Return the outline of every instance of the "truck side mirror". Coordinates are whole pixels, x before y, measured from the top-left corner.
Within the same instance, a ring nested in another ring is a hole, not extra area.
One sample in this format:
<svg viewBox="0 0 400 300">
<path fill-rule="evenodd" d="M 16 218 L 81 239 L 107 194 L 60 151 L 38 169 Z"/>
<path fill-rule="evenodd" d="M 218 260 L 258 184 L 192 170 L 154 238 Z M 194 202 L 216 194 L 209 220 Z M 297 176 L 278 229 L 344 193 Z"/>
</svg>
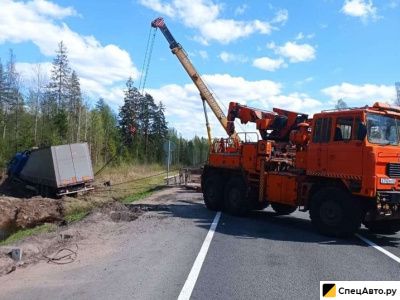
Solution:
<svg viewBox="0 0 400 300">
<path fill-rule="evenodd" d="M 362 140 L 360 141 L 364 140 L 367 134 L 367 129 L 365 124 L 361 122 L 360 122 L 358 127 L 357 136 L 357 140 Z"/>
</svg>

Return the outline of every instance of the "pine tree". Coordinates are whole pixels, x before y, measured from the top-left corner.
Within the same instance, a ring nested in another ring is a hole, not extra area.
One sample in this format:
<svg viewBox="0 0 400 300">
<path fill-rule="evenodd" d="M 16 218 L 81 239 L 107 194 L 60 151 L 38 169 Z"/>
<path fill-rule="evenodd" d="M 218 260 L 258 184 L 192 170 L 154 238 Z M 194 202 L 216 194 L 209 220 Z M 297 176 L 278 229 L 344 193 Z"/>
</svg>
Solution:
<svg viewBox="0 0 400 300">
<path fill-rule="evenodd" d="M 0 109 L 2 109 L 4 105 L 5 100 L 6 86 L 6 74 L 2 62 L 0 58 Z"/>
<path fill-rule="evenodd" d="M 0 115 L 2 134 L 2 140 L 6 139 L 5 138 L 6 118 L 7 103 L 6 100 L 6 89 L 7 91 L 6 82 L 6 73 L 4 69 L 4 67 L 1 60 L 0 61 Z"/>
<path fill-rule="evenodd" d="M 56 129 L 57 130 L 53 131 L 53 135 L 52 142 L 58 144 L 63 144 L 67 142 L 68 134 L 68 117 L 65 110 L 60 110 L 53 119 L 54 124 Z"/>
<path fill-rule="evenodd" d="M 81 120 L 82 96 L 79 79 L 75 71 L 72 71 L 71 78 L 70 76 L 68 87 L 68 107 L 69 133 L 70 131 L 69 138 L 70 142 L 75 142 L 73 141 L 79 142 L 80 138 Z"/>
<path fill-rule="evenodd" d="M 132 142 L 132 129 L 137 131 L 140 125 L 139 123 L 140 101 L 142 97 L 138 89 L 134 85 L 132 78 L 129 78 L 126 84 L 126 90 L 123 92 L 125 93 L 124 102 L 123 106 L 120 108 L 119 117 L 120 118 L 119 122 L 119 126 L 123 139 L 127 143 Z"/>
<path fill-rule="evenodd" d="M 168 129 L 167 124 L 164 113 L 165 112 L 165 108 L 162 102 L 161 101 L 157 107 L 156 105 L 156 108 L 153 114 L 153 118 L 150 131 L 150 134 L 155 142 L 154 148 L 157 161 L 161 162 L 163 158 L 163 144 L 165 141 L 167 137 L 168 133 Z"/>
<path fill-rule="evenodd" d="M 19 133 L 20 117 L 23 112 L 24 105 L 22 96 L 20 92 L 20 76 L 16 69 L 16 59 L 12 49 L 10 49 L 9 54 L 9 59 L 7 64 L 6 73 L 6 87 L 5 98 L 9 111 L 8 116 L 6 116 L 7 120 L 10 124 L 8 126 L 9 128 L 13 128 L 13 134 L 9 136 L 9 143 L 13 145 L 14 151 L 18 151 L 19 139 Z M 4 129 L 3 135 L 7 134 L 5 128 Z"/>
<path fill-rule="evenodd" d="M 339 99 L 337 102 L 336 106 L 335 104 L 335 109 L 339 110 L 346 109 L 348 106 L 346 102 L 342 99 Z"/>
<path fill-rule="evenodd" d="M 104 140 L 101 149 L 101 154 L 105 161 L 115 156 L 120 147 L 120 144 L 117 127 L 117 119 L 115 115 L 112 111 L 110 107 L 106 104 L 103 98 L 100 98 L 96 104 L 95 111 L 100 115 L 102 127 L 99 129 L 104 137 Z"/>
<path fill-rule="evenodd" d="M 67 49 L 62 40 L 58 45 L 58 49 L 56 51 L 56 56 L 53 62 L 51 73 L 51 77 L 50 82 L 48 87 L 51 95 L 56 104 L 55 106 L 57 111 L 61 109 L 65 109 L 67 105 L 68 93 L 68 89 L 71 72 L 67 55 Z"/>
<path fill-rule="evenodd" d="M 47 89 L 46 98 L 44 102 L 46 113 L 46 117 L 48 121 L 52 121 L 52 126 L 47 125 L 50 132 L 45 133 L 48 139 L 50 137 L 51 143 L 67 143 L 70 139 L 69 130 L 69 116 L 67 107 L 68 107 L 70 92 L 69 85 L 71 78 L 71 72 L 67 55 L 67 49 L 62 40 L 58 45 L 58 49 L 56 51 L 56 56 L 53 62 L 50 79 Z"/>
<path fill-rule="evenodd" d="M 140 105 L 140 109 L 139 118 L 141 126 L 141 131 L 144 137 L 144 144 L 145 142 L 144 149 L 145 153 L 148 154 L 148 152 L 149 136 L 151 131 L 151 127 L 154 122 L 155 117 L 156 119 L 157 110 L 156 112 L 157 107 L 154 102 L 154 100 L 152 96 L 146 93 L 146 95 L 145 96 L 140 98 L 141 101 Z"/>
<path fill-rule="evenodd" d="M 42 70 L 42 66 L 40 64 L 36 64 L 34 69 L 35 75 L 34 81 L 35 85 L 35 91 L 34 89 L 35 98 L 34 105 L 33 103 L 34 109 L 34 113 L 35 117 L 34 122 L 34 140 L 36 147 L 38 144 L 39 139 L 38 136 L 38 130 L 39 120 L 41 112 L 40 110 L 41 104 L 43 101 L 43 92 L 45 81 L 45 76 Z"/>
<path fill-rule="evenodd" d="M 165 117 L 165 107 L 163 103 L 159 101 L 159 104 L 153 116 L 153 122 L 151 128 L 151 134 L 156 137 L 156 139 L 162 140 L 166 138 L 168 134 L 168 128 L 167 123 Z"/>
</svg>

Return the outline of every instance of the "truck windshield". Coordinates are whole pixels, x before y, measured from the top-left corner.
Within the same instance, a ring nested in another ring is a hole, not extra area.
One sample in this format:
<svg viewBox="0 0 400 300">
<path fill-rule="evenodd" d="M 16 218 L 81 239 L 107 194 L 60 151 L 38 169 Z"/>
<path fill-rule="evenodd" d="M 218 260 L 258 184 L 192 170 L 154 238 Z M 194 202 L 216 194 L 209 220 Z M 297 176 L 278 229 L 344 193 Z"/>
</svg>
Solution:
<svg viewBox="0 0 400 300">
<path fill-rule="evenodd" d="M 367 116 L 367 132 L 368 140 L 370 143 L 386 145 L 399 145 L 399 137 L 400 121 L 392 117 L 369 113 Z"/>
</svg>

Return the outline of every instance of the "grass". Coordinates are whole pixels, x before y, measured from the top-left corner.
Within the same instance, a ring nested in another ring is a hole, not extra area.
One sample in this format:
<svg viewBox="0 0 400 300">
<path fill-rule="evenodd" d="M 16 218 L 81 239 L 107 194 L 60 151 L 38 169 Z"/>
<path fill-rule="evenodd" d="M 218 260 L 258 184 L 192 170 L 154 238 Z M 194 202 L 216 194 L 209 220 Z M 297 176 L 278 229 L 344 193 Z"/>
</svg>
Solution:
<svg viewBox="0 0 400 300">
<path fill-rule="evenodd" d="M 123 181 L 131 180 L 162 172 L 166 170 L 161 165 L 155 164 L 143 165 L 145 164 L 125 164 L 117 166 L 111 166 L 104 169 L 101 173 L 96 176 L 96 181 L 101 182 L 111 180 L 112 183 L 125 182 Z"/>
<path fill-rule="evenodd" d="M 23 229 L 16 232 L 11 235 L 6 239 L 0 242 L 0 246 L 8 245 L 9 244 L 14 243 L 24 238 L 42 233 L 46 233 L 51 232 L 56 230 L 57 226 L 58 225 L 52 224 L 47 223 L 33 228 Z"/>
<path fill-rule="evenodd" d="M 157 189 L 153 187 L 153 188 L 136 193 L 135 193 L 124 198 L 120 200 L 121 203 L 128 204 L 141 199 L 151 196 Z"/>
<path fill-rule="evenodd" d="M 89 214 L 90 210 L 84 209 L 80 210 L 78 210 L 70 213 L 65 216 L 64 218 L 67 223 L 70 223 L 79 221 L 83 219 Z"/>
<path fill-rule="evenodd" d="M 96 179 L 99 183 L 110 180 L 112 184 L 110 189 L 104 189 L 86 197 L 78 198 L 70 198 L 64 203 L 65 213 L 65 220 L 69 223 L 78 221 L 84 218 L 95 208 L 113 200 L 116 200 L 124 204 L 131 203 L 147 197 L 153 194 L 158 188 L 164 184 L 164 178 L 166 174 L 163 174 L 148 178 L 143 178 L 149 176 L 156 175 L 163 172 L 163 170 L 160 166 L 156 165 L 145 166 L 141 165 L 137 166 L 126 166 L 126 165 L 119 168 L 113 168 L 107 169 Z"/>
</svg>

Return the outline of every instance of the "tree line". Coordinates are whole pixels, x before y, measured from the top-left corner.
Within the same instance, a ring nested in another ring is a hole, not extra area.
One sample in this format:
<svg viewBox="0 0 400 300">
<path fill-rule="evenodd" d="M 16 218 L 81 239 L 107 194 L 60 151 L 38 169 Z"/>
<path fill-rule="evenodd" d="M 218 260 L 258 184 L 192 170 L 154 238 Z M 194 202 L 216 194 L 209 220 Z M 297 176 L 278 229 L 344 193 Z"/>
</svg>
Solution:
<svg viewBox="0 0 400 300">
<path fill-rule="evenodd" d="M 56 51 L 50 74 L 46 74 L 40 64 L 33 67 L 33 75 L 29 83 L 23 81 L 16 68 L 16 58 L 14 53 L 11 49 L 5 64 L 0 58 L 0 165 L 3 169 L 9 160 L 16 152 L 35 147 L 43 147 L 61 144 L 83 142 L 89 143 L 93 164 L 98 167 L 112 160 L 114 164 L 123 163 L 164 163 L 166 158 L 166 151 L 165 146 L 168 140 L 174 145 L 171 154 L 172 163 L 182 165 L 197 165 L 207 160 L 208 148 L 206 139 L 197 137 L 191 140 L 183 139 L 174 128 L 169 128 L 165 116 L 165 107 L 161 101 L 156 102 L 150 94 L 140 92 L 135 86 L 132 78 L 127 79 L 124 95 L 123 104 L 116 113 L 108 104 L 106 98 L 94 99 L 88 98 L 81 89 L 79 76 L 70 66 L 68 58 L 68 50 L 64 43 L 60 42 Z"/>
</svg>

